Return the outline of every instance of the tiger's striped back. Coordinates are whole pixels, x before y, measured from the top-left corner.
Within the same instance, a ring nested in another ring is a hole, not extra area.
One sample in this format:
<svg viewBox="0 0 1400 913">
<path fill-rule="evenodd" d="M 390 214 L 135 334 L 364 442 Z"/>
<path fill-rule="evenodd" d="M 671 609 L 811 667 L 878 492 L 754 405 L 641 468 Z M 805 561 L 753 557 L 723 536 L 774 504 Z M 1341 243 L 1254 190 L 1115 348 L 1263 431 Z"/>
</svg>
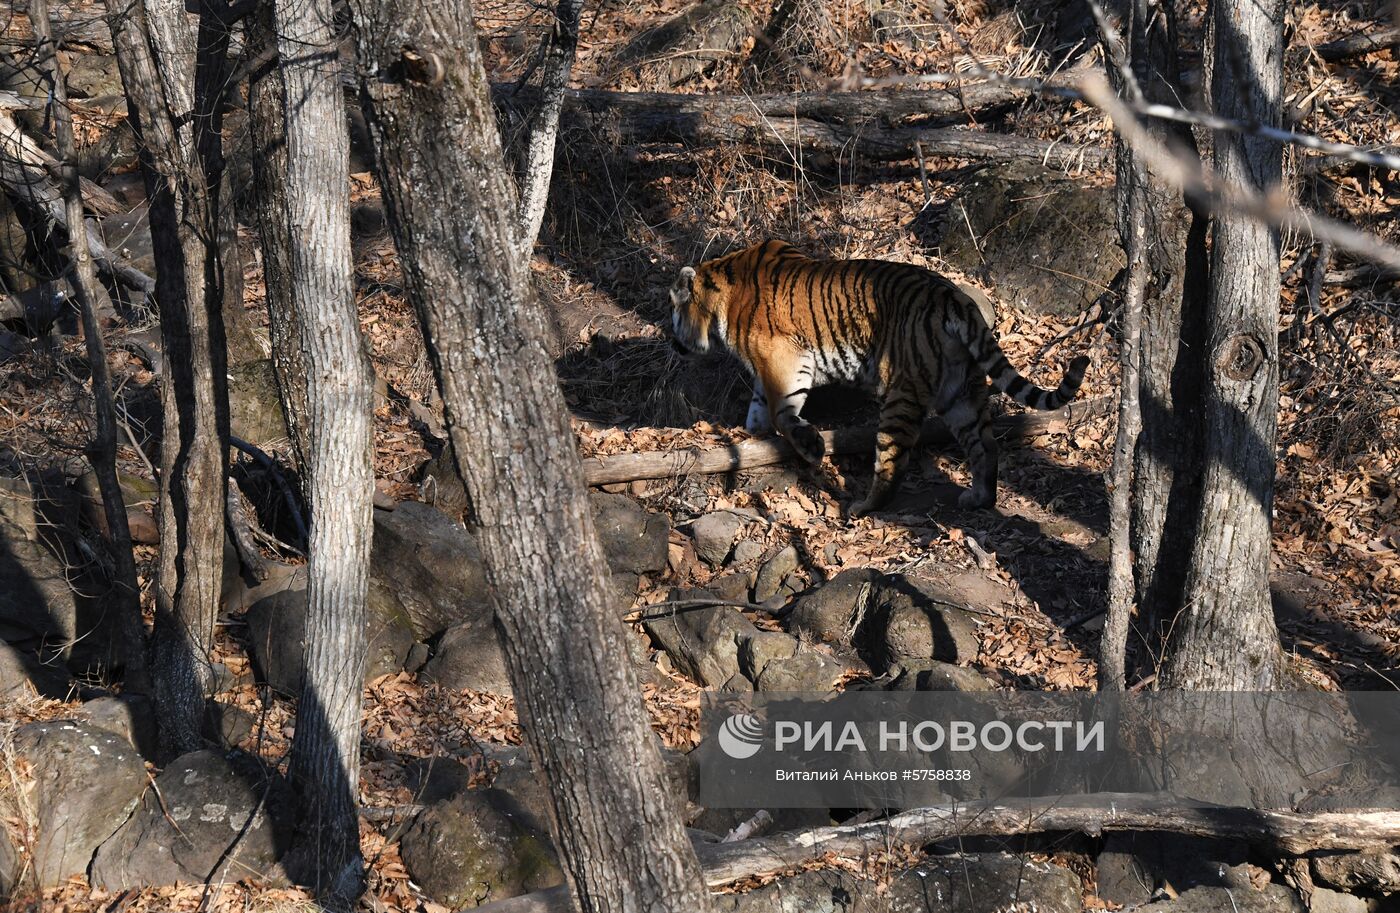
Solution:
<svg viewBox="0 0 1400 913">
<path fill-rule="evenodd" d="M 1047 390 L 1028 382 L 1006 359 L 977 300 L 946 278 L 917 266 L 878 260 L 813 260 L 782 241 L 769 241 L 684 270 L 671 292 L 675 338 L 682 347 L 705 352 L 713 334 L 747 364 L 757 380 L 748 426 L 752 432 L 776 428 L 809 460 L 822 458 L 820 438 L 799 415 L 807 394 L 817 384 L 851 380 L 872 387 L 882 399 L 876 482 L 870 497 L 855 508 L 858 513 L 884 502 L 897 484 L 903 461 L 929 407 L 944 416 L 974 462 L 974 487 L 964 502 L 984 504 L 995 497 L 995 444 L 990 435 L 984 378 L 1027 408 L 1054 410 L 1072 399 L 1081 385 L 1088 359 L 1075 358 L 1058 388 Z"/>
</svg>

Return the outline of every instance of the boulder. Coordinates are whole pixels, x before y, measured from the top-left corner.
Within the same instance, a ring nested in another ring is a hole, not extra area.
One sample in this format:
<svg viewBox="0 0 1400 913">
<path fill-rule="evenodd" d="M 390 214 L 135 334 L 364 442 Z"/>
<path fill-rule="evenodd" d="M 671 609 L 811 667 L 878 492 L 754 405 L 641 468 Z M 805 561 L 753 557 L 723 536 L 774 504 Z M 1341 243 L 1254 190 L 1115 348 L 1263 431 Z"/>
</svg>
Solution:
<svg viewBox="0 0 1400 913">
<path fill-rule="evenodd" d="M 733 564 L 741 566 L 756 562 L 762 557 L 764 549 L 760 543 L 751 539 L 740 540 L 734 547 L 733 554 Z"/>
<path fill-rule="evenodd" d="M 78 555 L 70 530 L 76 518 L 76 501 L 55 484 L 34 487 L 25 479 L 0 476 L 0 631 L 7 631 L 11 638 L 18 631 L 69 643 L 81 633 L 80 604 L 70 580 L 62 555 Z"/>
<path fill-rule="evenodd" d="M 920 663 L 912 663 L 904 667 L 890 687 L 891 691 L 932 691 L 987 692 L 995 690 L 995 686 L 986 676 L 974 669 L 933 660 Z"/>
<path fill-rule="evenodd" d="M 647 633 L 671 659 L 679 671 L 698 683 L 712 687 L 721 686 L 741 670 L 738 655 L 741 642 L 758 633 L 756 627 L 736 609 L 730 606 L 679 606 L 670 614 L 653 613 L 643 622 Z M 710 597 L 705 590 L 677 590 L 671 591 L 670 600 Z"/>
<path fill-rule="evenodd" d="M 236 878 L 246 873 L 263 873 L 278 860 L 288 844 L 294 799 L 286 785 L 247 754 L 202 750 L 180 756 L 163 770 L 131 818 L 102 844 L 93 860 L 90 876 L 93 885 L 113 892 L 135 887 Z"/>
<path fill-rule="evenodd" d="M 670 519 L 663 514 L 646 510 L 625 495 L 596 492 L 590 495 L 596 527 L 610 567 L 615 573 L 653 574 L 666 570 L 670 529 Z"/>
<path fill-rule="evenodd" d="M 1393 894 L 1400 893 L 1400 853 L 1389 850 L 1379 850 L 1362 853 L 1338 853 L 1315 855 L 1310 861 L 1314 879 L 1319 883 L 1343 890 L 1361 890 L 1371 893 Z"/>
<path fill-rule="evenodd" d="M 844 664 L 830 656 L 810 650 L 805 650 L 785 659 L 774 659 L 767 664 L 755 680 L 755 690 L 763 692 L 797 692 L 824 693 L 832 690 L 836 682 L 847 670 Z"/>
<path fill-rule="evenodd" d="M 128 819 L 146 787 L 146 769 L 138 752 L 122 736 L 84 722 L 61 721 L 28 724 L 15 732 L 14 754 L 25 761 L 35 782 L 32 797 L 35 827 L 32 864 L 34 877 L 40 887 L 60 884 L 69 877 L 86 873 L 97 847 Z"/>
<path fill-rule="evenodd" d="M 236 705 L 224 702 L 209 700 L 206 704 L 203 722 L 203 731 L 205 737 L 229 749 L 235 748 L 251 735 L 257 719 L 252 713 Z"/>
<path fill-rule="evenodd" d="M 1270 883 L 1261 890 L 1245 887 L 1201 886 L 1183 892 L 1175 898 L 1150 904 L 1140 909 L 1145 913 L 1221 913 L 1226 910 L 1232 913 L 1307 913 L 1307 908 L 1293 891 L 1282 885 Z"/>
<path fill-rule="evenodd" d="M 85 702 L 77 712 L 79 719 L 91 725 L 120 735 L 145 758 L 154 759 L 158 753 L 157 729 L 154 709 L 148 698 L 138 695 L 111 696 L 107 695 Z"/>
<path fill-rule="evenodd" d="M 753 597 L 756 602 L 763 603 L 778 594 L 788 576 L 799 568 L 799 556 L 796 548 L 790 545 L 782 549 L 766 561 L 758 571 L 753 590 Z"/>
<path fill-rule="evenodd" d="M 942 259 L 961 271 L 984 280 L 1003 303 L 1029 313 L 1074 316 L 1089 306 L 1112 281 L 1125 262 L 1118 239 L 1112 187 L 1089 187 L 1082 181 L 1035 164 L 1019 162 L 982 170 L 952 204 L 939 245 Z"/>
<path fill-rule="evenodd" d="M 261 358 L 231 364 L 228 369 L 228 386 L 230 425 L 233 435 L 259 446 L 266 447 L 273 442 L 286 440 L 289 434 L 271 359 Z"/>
<path fill-rule="evenodd" d="M 716 511 L 697 518 L 689 524 L 697 555 L 710 565 L 716 567 L 722 565 L 734 546 L 735 539 L 745 523 L 745 519 L 731 511 Z"/>
<path fill-rule="evenodd" d="M 73 680 L 61 663 L 55 661 L 45 662 L 36 654 L 0 641 L 0 699 L 14 699 L 33 691 L 41 696 L 58 699 L 65 699 L 75 687 Z"/>
<path fill-rule="evenodd" d="M 490 692 L 508 696 L 513 694 L 502 649 L 493 626 L 483 631 L 479 625 L 472 623 L 451 626 L 443 635 L 432 656 L 420 673 L 422 678 L 454 690 L 468 689 Z"/>
<path fill-rule="evenodd" d="M 713 68 L 716 62 L 740 51 L 758 24 L 748 7 L 733 0 L 703 0 L 674 16 L 638 34 L 615 55 L 610 64 L 618 70 L 639 69 L 646 78 L 667 87 L 678 85 Z"/>
<path fill-rule="evenodd" d="M 304 576 L 297 576 L 285 588 L 277 589 L 257 599 L 245 614 L 251 655 L 258 679 L 284 694 L 294 696 L 300 694 L 307 608 Z M 365 681 L 401 670 L 414 640 L 412 632 L 396 618 L 387 618 L 374 612 L 372 602 L 367 632 L 369 649 L 365 670 Z"/>
<path fill-rule="evenodd" d="M 1080 881 L 1071 871 L 1052 864 L 1033 862 L 1005 854 L 970 854 L 950 857 L 932 857 L 887 881 L 862 878 L 842 869 L 827 869 L 799 873 L 744 894 L 716 897 L 717 913 L 854 913 L 865 910 L 879 910 L 894 913 L 962 913 L 966 911 L 1034 911 L 1038 913 L 1078 913 L 1082 907 Z"/>
<path fill-rule="evenodd" d="M 913 666 L 936 660 L 953 664 L 968 663 L 976 658 L 979 647 L 975 624 L 971 615 L 957 605 L 956 596 L 932 581 L 895 574 L 880 578 L 870 610 L 870 621 L 862 630 L 862 644 L 868 662 L 877 670 L 887 670 L 895 666 Z"/>
<path fill-rule="evenodd" d="M 483 636 L 495 636 L 484 566 L 474 539 L 466 529 L 432 506 L 417 502 L 402 502 L 392 511 L 375 509 L 369 604 L 376 615 L 402 620 L 421 641 L 431 639 L 455 624 L 474 623 Z"/>
<path fill-rule="evenodd" d="M 854 633 L 857 620 L 862 618 L 881 574 L 873 568 L 858 568 L 843 571 L 822 586 L 803 593 L 795 603 L 787 618 L 787 627 L 792 633 L 806 636 L 820 642 L 830 643 L 849 642 Z"/>
<path fill-rule="evenodd" d="M 0 826 L 0 902 L 9 898 L 18 884 L 23 872 L 23 866 L 20 855 L 6 829 Z"/>
<path fill-rule="evenodd" d="M 451 908 L 469 908 L 563 883 L 563 876 L 546 835 L 528 828 L 507 795 L 496 790 L 464 791 L 428 808 L 416 816 L 400 841 L 400 854 L 413 880 L 434 900 Z"/>
<path fill-rule="evenodd" d="M 796 638 L 779 632 L 760 631 L 741 641 L 739 656 L 741 670 L 748 680 L 755 682 L 766 667 L 772 662 L 791 658 L 798 652 L 799 644 Z"/>
</svg>

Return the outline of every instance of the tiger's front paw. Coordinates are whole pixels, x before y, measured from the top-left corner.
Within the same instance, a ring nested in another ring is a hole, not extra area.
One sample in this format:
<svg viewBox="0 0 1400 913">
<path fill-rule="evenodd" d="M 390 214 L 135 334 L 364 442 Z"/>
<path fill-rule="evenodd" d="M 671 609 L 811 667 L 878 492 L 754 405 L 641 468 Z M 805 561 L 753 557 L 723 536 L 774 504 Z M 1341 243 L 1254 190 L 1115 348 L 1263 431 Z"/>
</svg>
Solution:
<svg viewBox="0 0 1400 913">
<path fill-rule="evenodd" d="M 825 443 L 817 430 L 809 424 L 800 424 L 790 429 L 786 436 L 789 442 L 801 458 L 812 464 L 820 464 L 825 454 Z"/>
</svg>

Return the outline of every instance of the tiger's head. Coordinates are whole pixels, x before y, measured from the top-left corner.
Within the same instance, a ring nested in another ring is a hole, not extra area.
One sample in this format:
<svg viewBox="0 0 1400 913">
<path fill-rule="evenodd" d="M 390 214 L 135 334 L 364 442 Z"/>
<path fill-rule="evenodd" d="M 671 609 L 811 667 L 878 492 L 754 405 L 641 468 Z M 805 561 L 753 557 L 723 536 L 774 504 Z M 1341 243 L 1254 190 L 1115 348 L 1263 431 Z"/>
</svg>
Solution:
<svg viewBox="0 0 1400 913">
<path fill-rule="evenodd" d="M 716 319 L 723 319 L 720 310 L 723 304 L 717 284 L 699 278 L 695 268 L 686 265 L 681 271 L 669 294 L 672 308 L 672 345 L 680 353 L 706 354 L 710 348 L 710 333 Z"/>
</svg>

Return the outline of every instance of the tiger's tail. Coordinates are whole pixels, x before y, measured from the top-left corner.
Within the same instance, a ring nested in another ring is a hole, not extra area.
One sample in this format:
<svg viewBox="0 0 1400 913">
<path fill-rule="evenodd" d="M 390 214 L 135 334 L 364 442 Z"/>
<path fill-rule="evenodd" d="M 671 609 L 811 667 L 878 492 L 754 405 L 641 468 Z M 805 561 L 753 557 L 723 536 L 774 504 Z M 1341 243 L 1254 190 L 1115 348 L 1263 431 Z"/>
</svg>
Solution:
<svg viewBox="0 0 1400 913">
<path fill-rule="evenodd" d="M 1074 399 L 1082 384 L 1089 362 L 1088 356 L 1079 356 L 1072 360 L 1059 386 L 1054 390 L 1042 388 L 1025 379 L 1008 360 L 990 328 L 982 318 L 978 304 L 969 296 L 965 312 L 969 318 L 957 322 L 955 333 L 968 349 L 996 388 L 1027 408 L 1043 411 L 1057 410 Z"/>
</svg>

